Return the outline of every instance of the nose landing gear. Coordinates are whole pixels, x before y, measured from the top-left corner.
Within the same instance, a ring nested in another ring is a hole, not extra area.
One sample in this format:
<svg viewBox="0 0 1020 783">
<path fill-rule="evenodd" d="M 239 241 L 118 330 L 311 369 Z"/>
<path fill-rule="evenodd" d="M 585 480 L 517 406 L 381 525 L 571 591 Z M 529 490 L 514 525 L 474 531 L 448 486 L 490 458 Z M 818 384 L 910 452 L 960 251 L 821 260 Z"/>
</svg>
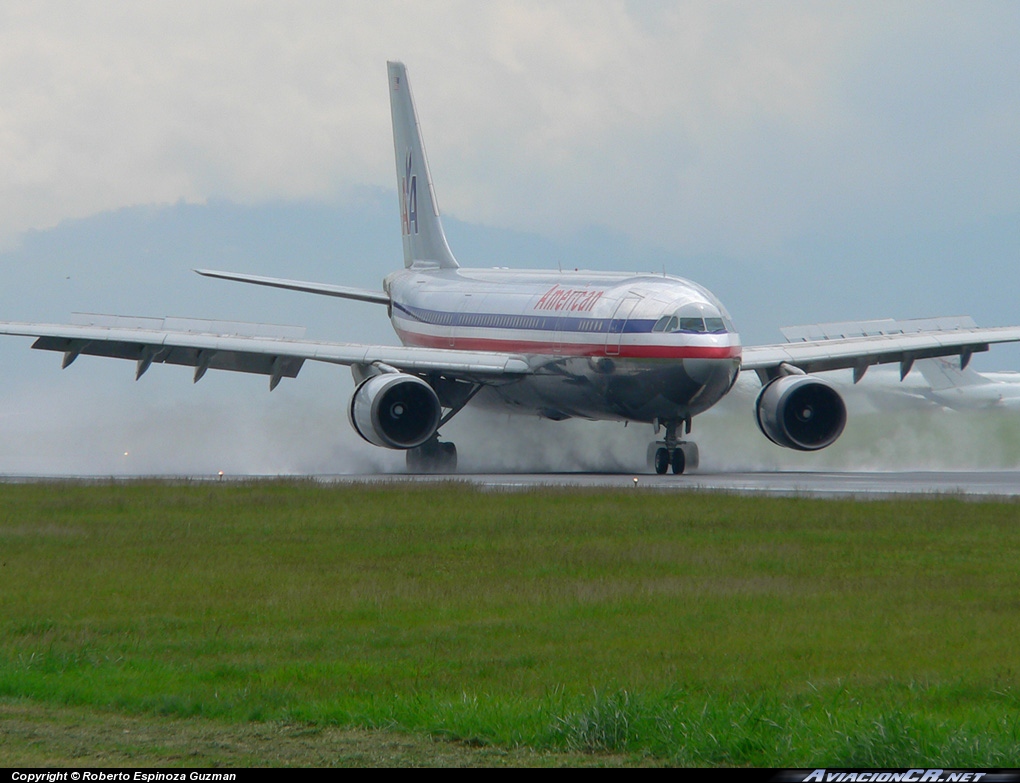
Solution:
<svg viewBox="0 0 1020 783">
<path fill-rule="evenodd" d="M 664 441 L 658 441 L 650 446 L 653 451 L 652 463 L 657 474 L 666 474 L 671 467 L 674 474 L 682 474 L 687 470 L 697 468 L 699 463 L 699 452 L 697 444 L 693 442 L 679 441 L 672 452 L 666 447 Z"/>
<path fill-rule="evenodd" d="M 680 441 L 677 436 L 677 430 L 682 422 L 686 423 L 686 432 L 690 433 L 690 420 L 671 419 L 665 422 L 666 432 L 664 440 L 653 443 L 649 448 L 650 460 L 657 474 L 663 475 L 672 467 L 673 473 L 678 475 L 684 473 L 688 469 L 697 469 L 699 462 L 699 451 L 696 443 L 685 441 Z"/>
</svg>

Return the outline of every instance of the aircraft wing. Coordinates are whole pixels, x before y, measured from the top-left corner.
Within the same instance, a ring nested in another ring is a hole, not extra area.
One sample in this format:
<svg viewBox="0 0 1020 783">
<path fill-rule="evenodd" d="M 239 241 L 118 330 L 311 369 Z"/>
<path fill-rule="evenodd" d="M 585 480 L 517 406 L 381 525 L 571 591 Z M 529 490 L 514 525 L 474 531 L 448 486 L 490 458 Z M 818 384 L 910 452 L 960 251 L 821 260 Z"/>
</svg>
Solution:
<svg viewBox="0 0 1020 783">
<path fill-rule="evenodd" d="M 977 327 L 969 317 L 904 321 L 889 320 L 820 325 L 783 329 L 789 342 L 780 344 L 743 347 L 742 369 L 755 371 L 764 382 L 783 373 L 783 364 L 809 373 L 842 369 L 853 369 L 855 382 L 861 378 L 868 367 L 874 364 L 899 363 L 901 378 L 909 372 L 915 360 L 944 356 L 960 356 L 960 367 L 965 368 L 974 353 L 987 351 L 991 344 L 1020 341 L 1020 327 Z"/>
<path fill-rule="evenodd" d="M 105 356 L 137 361 L 136 380 L 155 362 L 195 367 L 195 381 L 199 380 L 209 368 L 268 375 L 273 390 L 283 377 L 295 378 L 306 360 L 343 365 L 383 365 L 414 374 L 436 373 L 449 378 L 489 383 L 530 373 L 531 369 L 523 357 L 511 354 L 396 346 L 319 342 L 303 340 L 302 328 L 199 320 L 96 316 L 86 318 L 83 324 L 55 324 L 0 322 L 0 334 L 36 337 L 33 348 L 64 353 L 64 368 L 81 355 Z"/>
</svg>

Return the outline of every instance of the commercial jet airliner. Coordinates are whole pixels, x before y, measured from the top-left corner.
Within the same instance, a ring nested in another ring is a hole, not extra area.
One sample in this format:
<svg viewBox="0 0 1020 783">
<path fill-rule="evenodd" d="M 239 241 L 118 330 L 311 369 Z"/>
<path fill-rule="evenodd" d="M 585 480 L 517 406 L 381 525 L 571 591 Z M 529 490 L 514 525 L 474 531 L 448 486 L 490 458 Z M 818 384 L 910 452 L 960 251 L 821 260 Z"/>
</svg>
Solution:
<svg viewBox="0 0 1020 783">
<path fill-rule="evenodd" d="M 956 359 L 934 358 L 917 361 L 913 373 L 902 382 L 894 372 L 876 371 L 859 385 L 867 403 L 879 410 L 901 410 L 915 408 L 943 409 L 953 411 L 1000 411 L 1014 413 L 1020 409 L 1020 372 L 1010 371 L 980 373 L 969 367 L 961 370 Z M 838 378 L 834 381 L 839 389 L 840 382 Z"/>
<path fill-rule="evenodd" d="M 672 275 L 460 268 L 446 241 L 405 66 L 391 61 L 388 74 L 405 268 L 386 277 L 381 291 L 208 270 L 195 270 L 206 276 L 356 300 L 385 307 L 402 346 L 368 345 L 305 341 L 301 333 L 266 326 L 207 321 L 90 316 L 75 324 L 0 323 L 0 333 L 36 337 L 33 348 L 61 352 L 65 368 L 82 354 L 135 360 L 137 380 L 155 363 L 194 366 L 196 383 L 210 368 L 268 375 L 271 391 L 284 378 L 294 378 L 307 360 L 350 366 L 357 386 L 348 405 L 349 421 L 361 437 L 378 447 L 405 450 L 410 471 L 453 471 L 457 463 L 454 444 L 440 441 L 439 430 L 468 404 L 560 421 L 572 417 L 651 423 L 661 438 L 648 447 L 656 473 L 697 468 L 698 446 L 687 439 L 694 417 L 715 405 L 731 389 L 740 371 L 753 371 L 762 385 L 753 408 L 761 432 L 776 445 L 807 452 L 828 447 L 841 435 L 846 422 L 846 407 L 835 387 L 810 373 L 851 367 L 858 381 L 872 364 L 899 363 L 902 379 L 918 358 L 957 356 L 961 368 L 992 343 L 1020 341 L 1020 327 L 979 328 L 952 321 L 855 323 L 773 345 L 742 346 L 728 312 L 714 295 L 695 283 Z"/>
</svg>

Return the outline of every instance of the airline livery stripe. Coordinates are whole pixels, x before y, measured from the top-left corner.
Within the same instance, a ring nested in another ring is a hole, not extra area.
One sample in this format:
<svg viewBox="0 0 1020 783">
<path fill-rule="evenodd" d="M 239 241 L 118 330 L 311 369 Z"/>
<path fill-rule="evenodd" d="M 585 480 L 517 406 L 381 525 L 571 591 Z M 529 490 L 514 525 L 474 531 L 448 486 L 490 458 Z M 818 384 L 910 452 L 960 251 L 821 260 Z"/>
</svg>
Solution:
<svg viewBox="0 0 1020 783">
<path fill-rule="evenodd" d="M 576 343 L 466 337 L 457 337 L 453 340 L 448 336 L 422 334 L 399 329 L 398 334 L 405 344 L 423 347 L 478 351 L 491 351 L 513 353 L 579 356 L 607 356 L 605 344 Z M 682 359 L 740 359 L 742 349 L 738 346 L 653 345 L 636 345 L 624 343 L 620 345 L 618 353 L 611 354 L 611 358 Z"/>
<path fill-rule="evenodd" d="M 584 318 L 568 316 L 454 312 L 448 312 L 424 309 L 394 302 L 392 307 L 412 320 L 431 325 L 476 328 L 513 329 L 517 330 L 606 334 L 636 334 L 651 333 L 656 319 L 626 319 Z"/>
</svg>

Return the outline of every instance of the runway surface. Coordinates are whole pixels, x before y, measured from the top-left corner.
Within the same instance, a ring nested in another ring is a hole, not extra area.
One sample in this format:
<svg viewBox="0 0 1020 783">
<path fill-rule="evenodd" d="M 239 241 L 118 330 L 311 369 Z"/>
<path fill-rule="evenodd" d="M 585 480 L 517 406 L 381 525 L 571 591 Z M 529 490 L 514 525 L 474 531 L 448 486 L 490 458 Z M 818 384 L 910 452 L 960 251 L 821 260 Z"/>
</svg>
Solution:
<svg viewBox="0 0 1020 783">
<path fill-rule="evenodd" d="M 398 483 L 407 482 L 430 483 L 452 481 L 465 482 L 496 491 L 521 491 L 541 487 L 576 487 L 632 489 L 660 491 L 721 491 L 730 493 L 870 499 L 916 495 L 941 495 L 971 498 L 1012 498 L 1020 496 L 1020 471 L 841 472 L 774 471 L 770 472 L 697 472 L 680 476 L 624 473 L 573 473 L 505 474 L 460 473 L 439 475 L 379 474 L 316 475 L 312 476 L 193 475 L 189 476 L 0 476 L 1 483 L 58 481 L 124 481 L 147 479 L 174 481 L 237 481 L 267 479 L 295 479 L 306 478 L 327 483 Z"/>
<path fill-rule="evenodd" d="M 718 473 L 693 473 L 685 475 L 564 473 L 542 474 L 466 474 L 427 476 L 399 474 L 319 477 L 325 481 L 353 482 L 462 481 L 497 490 L 525 490 L 530 488 L 551 486 L 646 489 L 665 491 L 695 490 L 792 496 L 877 498 L 898 496 L 942 494 L 972 498 L 1020 496 L 1020 471 L 973 472 L 969 471 L 914 472 L 779 472 Z"/>
</svg>

